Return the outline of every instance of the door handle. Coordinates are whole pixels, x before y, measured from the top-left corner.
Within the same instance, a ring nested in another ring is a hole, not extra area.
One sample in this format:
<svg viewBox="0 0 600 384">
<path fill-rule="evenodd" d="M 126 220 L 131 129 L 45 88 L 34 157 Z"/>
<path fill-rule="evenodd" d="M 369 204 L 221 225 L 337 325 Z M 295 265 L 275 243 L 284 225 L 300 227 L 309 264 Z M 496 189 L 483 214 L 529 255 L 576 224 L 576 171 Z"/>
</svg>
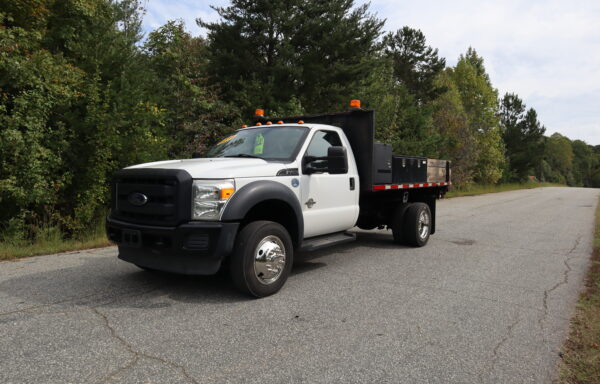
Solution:
<svg viewBox="0 0 600 384">
<path fill-rule="evenodd" d="M 350 191 L 351 190 L 355 190 L 355 179 L 354 177 L 350 177 L 349 182 Z"/>
</svg>

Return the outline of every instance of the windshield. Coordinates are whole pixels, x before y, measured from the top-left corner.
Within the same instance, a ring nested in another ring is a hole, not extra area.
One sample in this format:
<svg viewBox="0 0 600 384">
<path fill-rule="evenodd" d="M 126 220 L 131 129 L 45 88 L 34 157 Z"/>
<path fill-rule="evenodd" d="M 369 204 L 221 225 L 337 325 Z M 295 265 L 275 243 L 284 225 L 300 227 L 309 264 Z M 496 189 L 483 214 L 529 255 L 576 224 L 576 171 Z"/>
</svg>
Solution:
<svg viewBox="0 0 600 384">
<path fill-rule="evenodd" d="M 274 126 L 269 127 L 255 128 L 249 128 L 238 131 L 233 135 L 226 138 L 221 141 L 207 152 L 205 156 L 209 158 L 222 157 L 240 157 L 259 158 L 267 160 L 290 161 L 294 159 L 308 132 L 308 128 L 304 127 Z"/>
</svg>

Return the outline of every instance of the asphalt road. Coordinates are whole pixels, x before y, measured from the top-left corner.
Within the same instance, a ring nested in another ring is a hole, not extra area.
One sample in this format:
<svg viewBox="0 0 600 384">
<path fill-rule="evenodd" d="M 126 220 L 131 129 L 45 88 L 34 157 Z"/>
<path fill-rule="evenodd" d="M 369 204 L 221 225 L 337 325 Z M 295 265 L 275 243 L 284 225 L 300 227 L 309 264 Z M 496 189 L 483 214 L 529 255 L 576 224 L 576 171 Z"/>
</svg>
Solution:
<svg viewBox="0 0 600 384">
<path fill-rule="evenodd" d="M 438 231 L 424 248 L 416 249 L 394 246 L 389 231 L 360 232 L 356 243 L 309 255 L 312 259 L 298 263 L 283 290 L 275 296 L 253 301 L 237 293 L 225 277 L 185 277 L 144 272 L 116 258 L 116 248 L 110 248 L 30 258 L 15 262 L 0 262 L 0 382 L 5 383 L 173 383 L 177 382 L 290 383 L 549 383 L 555 376 L 558 356 L 591 253 L 593 214 L 600 190 L 568 188 L 544 188 L 445 200 L 438 205 Z"/>
</svg>

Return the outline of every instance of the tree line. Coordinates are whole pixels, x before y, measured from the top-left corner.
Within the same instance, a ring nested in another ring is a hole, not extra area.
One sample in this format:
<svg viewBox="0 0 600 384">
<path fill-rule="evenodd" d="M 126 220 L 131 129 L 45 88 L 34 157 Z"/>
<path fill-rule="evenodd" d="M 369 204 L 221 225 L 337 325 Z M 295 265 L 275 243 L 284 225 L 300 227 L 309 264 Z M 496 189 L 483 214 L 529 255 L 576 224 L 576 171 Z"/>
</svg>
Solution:
<svg viewBox="0 0 600 384">
<path fill-rule="evenodd" d="M 364 107 L 376 109 L 376 139 L 393 145 L 394 152 L 449 159 L 453 161 L 453 181 L 458 188 L 473 183 L 521 182 L 532 178 L 576 186 L 600 187 L 600 148 L 556 134 L 547 137 L 535 110 L 512 92 L 500 97 L 486 71 L 483 58 L 471 47 L 450 67 L 420 31 L 409 27 L 384 33 L 384 21 L 369 11 L 369 4 L 355 5 L 353 0 L 232 0 L 229 6 L 213 8 L 221 18 L 215 22 L 196 21 L 207 31 L 206 37 L 192 36 L 181 21 L 173 20 L 143 36 L 141 25 L 144 9 L 138 0 L 7 0 L 0 11 L 0 230 L 2 238 L 34 238 L 40 228 L 57 227 L 66 236 L 79 236 L 103 220 L 109 199 L 109 180 L 114 170 L 137 163 L 190 156 L 191 152 L 202 151 L 245 122 L 256 107 L 265 108 L 270 116 L 341 111 L 350 99 L 362 99 Z"/>
</svg>

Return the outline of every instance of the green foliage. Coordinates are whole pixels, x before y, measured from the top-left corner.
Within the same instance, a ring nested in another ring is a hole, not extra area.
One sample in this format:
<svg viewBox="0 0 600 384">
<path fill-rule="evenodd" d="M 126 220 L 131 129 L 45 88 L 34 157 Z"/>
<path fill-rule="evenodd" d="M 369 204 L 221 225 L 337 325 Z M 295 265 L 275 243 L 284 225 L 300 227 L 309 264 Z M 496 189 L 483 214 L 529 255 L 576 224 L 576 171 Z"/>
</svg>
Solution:
<svg viewBox="0 0 600 384">
<path fill-rule="evenodd" d="M 500 102 L 480 56 L 471 47 L 450 69 L 420 31 L 409 27 L 381 36 L 384 21 L 369 13 L 368 4 L 356 6 L 352 0 L 289 0 L 275 3 L 265 0 L 233 0 L 230 6 L 215 8 L 222 19 L 212 23 L 198 22 L 208 30 L 207 38 L 191 36 L 181 21 L 169 21 L 142 40 L 141 25 L 143 10 L 138 0 L 6 0 L 0 13 L 0 241 L 15 249 L 37 243 L 55 244 L 65 239 L 80 239 L 97 227 L 108 207 L 109 179 L 116 169 L 137 163 L 188 156 L 193 152 L 203 152 L 221 137 L 238 127 L 256 106 L 265 108 L 272 116 L 341 111 L 349 99 L 360 98 L 365 106 L 376 110 L 376 139 L 391 144 L 397 153 L 445 158 L 453 162 L 453 183 L 460 188 L 471 188 L 474 183 L 496 184 L 499 180 L 521 181 L 532 175 L 545 180 L 572 185 L 600 187 L 600 148 L 556 134 L 547 138 L 534 108 L 527 109 L 517 94 L 507 94 Z"/>
<path fill-rule="evenodd" d="M 497 90 L 493 88 L 483 65 L 483 59 L 470 47 L 465 55 L 461 55 L 457 64 L 451 73 L 453 79 L 461 96 L 462 103 L 469 122 L 470 130 L 473 135 L 476 151 L 476 164 L 474 170 L 474 180 L 482 183 L 496 183 L 501 177 L 505 161 L 504 154 L 504 145 L 500 132 L 500 125 L 498 114 Z"/>
<path fill-rule="evenodd" d="M 388 33 L 384 38 L 383 42 L 385 55 L 392 59 L 395 79 L 406 87 L 416 98 L 419 102 L 424 103 L 433 100 L 444 91 L 444 87 L 435 82 L 436 77 L 445 67 L 445 59 L 438 56 L 438 50 L 426 45 L 426 39 L 424 35 L 421 31 L 406 26 L 394 33 Z"/>
<path fill-rule="evenodd" d="M 452 177 L 454 185 L 463 186 L 469 186 L 473 181 L 477 155 L 476 138 L 471 129 L 468 115 L 465 110 L 457 84 L 453 81 L 453 71 L 449 69 L 440 74 L 437 79 L 440 88 L 445 88 L 446 92 L 440 95 L 433 103 L 434 108 L 433 119 L 442 140 L 439 147 L 439 157 L 452 160 Z"/>
<path fill-rule="evenodd" d="M 174 157 L 188 156 L 194 152 L 203 152 L 218 139 L 232 130 L 233 126 L 241 124 L 237 108 L 219 99 L 216 90 L 207 84 L 208 46 L 204 39 L 192 36 L 185 31 L 183 21 L 169 21 L 165 25 L 150 33 L 143 47 L 147 63 L 148 77 L 146 84 L 148 93 L 155 103 L 161 107 L 165 117 L 164 121 L 166 137 L 164 145 L 168 147 L 169 156 Z"/>
<path fill-rule="evenodd" d="M 547 139 L 545 149 L 545 160 L 549 167 L 548 173 L 543 175 L 544 179 L 553 182 L 565 183 L 569 185 L 573 185 L 573 176 L 572 172 L 573 166 L 573 152 L 571 143 L 569 139 L 557 133 L 555 133 Z"/>
<path fill-rule="evenodd" d="M 210 49 L 210 60 L 209 67 L 213 82 L 221 87 L 225 100 L 235 103 L 248 115 L 256 107 L 263 107 L 269 110 L 285 111 L 287 105 L 298 100 L 304 111 L 313 113 L 331 111 L 343 105 L 367 76 L 376 56 L 376 42 L 383 23 L 367 12 L 368 5 L 354 6 L 353 0 L 292 0 L 283 2 L 233 0 L 230 6 L 214 8 L 221 17 L 220 21 L 212 23 L 199 22 L 207 29 Z"/>
<path fill-rule="evenodd" d="M 537 112 L 532 108 L 526 111 L 526 106 L 518 96 L 514 94 L 507 93 L 501 101 L 500 110 L 504 142 L 506 146 L 506 154 L 509 164 L 509 169 L 512 173 L 512 177 L 508 177 L 509 180 L 522 181 L 526 180 L 528 176 L 534 175 L 541 179 L 540 170 L 544 152 L 544 141 L 543 141 L 545 129 L 537 119 Z"/>
</svg>

